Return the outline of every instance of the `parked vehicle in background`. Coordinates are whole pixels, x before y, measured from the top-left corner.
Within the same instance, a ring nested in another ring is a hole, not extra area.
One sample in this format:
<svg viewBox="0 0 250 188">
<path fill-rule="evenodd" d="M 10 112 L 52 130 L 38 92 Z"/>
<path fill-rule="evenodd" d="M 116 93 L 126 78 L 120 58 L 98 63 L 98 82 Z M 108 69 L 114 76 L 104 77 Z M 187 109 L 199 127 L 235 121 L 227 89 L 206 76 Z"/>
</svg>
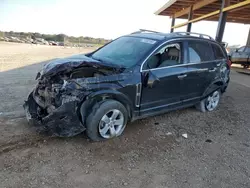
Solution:
<svg viewBox="0 0 250 188">
<path fill-rule="evenodd" d="M 123 132 L 127 123 L 139 119 L 194 105 L 201 112 L 214 111 L 218 106 L 222 95 L 226 90 L 229 82 L 230 62 L 223 46 L 207 35 L 192 33 L 172 33 L 168 34 L 143 30 L 118 38 L 93 52 L 51 61 L 37 75 L 38 83 L 24 104 L 28 121 L 33 123 L 39 129 L 58 136 L 73 136 L 86 130 L 87 136 L 94 141 L 98 141 L 120 136 Z"/>
<path fill-rule="evenodd" d="M 232 63 L 236 64 L 240 64 L 241 65 L 245 68 L 249 68 L 250 66 L 250 46 L 244 46 L 239 48 L 234 51 L 232 51 L 229 55 L 229 57 Z"/>
</svg>

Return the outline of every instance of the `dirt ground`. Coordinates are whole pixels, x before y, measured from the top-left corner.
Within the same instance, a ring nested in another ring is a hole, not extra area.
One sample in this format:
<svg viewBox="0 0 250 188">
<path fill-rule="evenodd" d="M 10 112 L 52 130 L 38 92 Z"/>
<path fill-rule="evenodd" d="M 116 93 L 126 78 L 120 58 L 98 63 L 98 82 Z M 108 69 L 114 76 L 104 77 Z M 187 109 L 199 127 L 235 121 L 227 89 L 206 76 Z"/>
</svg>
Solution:
<svg viewBox="0 0 250 188">
<path fill-rule="evenodd" d="M 58 187 L 62 188 L 73 187 L 85 188 L 92 187 L 97 188 L 104 187 L 108 188 L 127 187 L 156 188 L 170 187 L 177 188 L 193 188 L 250 187 L 250 105 L 250 76 L 232 71 L 230 85 L 227 92 L 223 96 L 220 106 L 216 111 L 209 113 L 201 113 L 192 108 L 172 112 L 162 115 L 134 122 L 128 125 L 124 134 L 120 137 L 109 141 L 96 143 L 90 142 L 85 135 L 80 135 L 73 138 L 55 138 L 39 135 L 27 124 L 22 107 L 23 102 L 35 84 L 34 77 L 43 64 L 38 62 L 88 51 L 94 49 L 84 49 L 28 45 L 24 44 L 18 44 L 0 43 L 0 157 L 0 187 L 17 188 L 23 187 L 48 188 Z M 189 138 L 185 139 L 181 135 L 186 132 Z"/>
</svg>

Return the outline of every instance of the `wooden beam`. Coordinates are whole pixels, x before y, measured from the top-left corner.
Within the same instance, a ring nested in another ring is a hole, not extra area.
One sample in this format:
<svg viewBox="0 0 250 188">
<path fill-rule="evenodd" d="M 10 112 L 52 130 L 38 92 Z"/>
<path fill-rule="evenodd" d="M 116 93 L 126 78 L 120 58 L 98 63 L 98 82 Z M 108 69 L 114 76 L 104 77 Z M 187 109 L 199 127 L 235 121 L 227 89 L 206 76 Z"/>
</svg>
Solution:
<svg viewBox="0 0 250 188">
<path fill-rule="evenodd" d="M 186 25 L 190 23 L 194 23 L 200 21 L 201 20 L 205 20 L 203 19 L 209 18 L 213 16 L 217 15 L 221 12 L 218 10 L 213 12 L 202 16 L 191 20 L 177 25 L 173 26 L 173 28 L 178 28 Z"/>
<path fill-rule="evenodd" d="M 199 2 L 198 2 L 193 5 L 193 11 L 194 11 L 203 7 L 210 4 L 215 2 L 219 0 L 203 0 Z M 185 15 L 189 13 L 190 7 L 186 8 L 185 9 L 175 13 L 174 15 L 176 19 L 177 18 L 181 16 Z"/>
<path fill-rule="evenodd" d="M 157 15 L 161 15 L 159 14 L 168 8 L 176 2 L 178 0 L 169 0 L 167 3 L 154 13 Z"/>
<path fill-rule="evenodd" d="M 250 19 L 245 19 L 237 18 L 227 17 L 227 22 L 239 23 L 250 24 Z M 218 17 L 211 17 L 213 18 L 210 18 L 206 21 L 218 21 Z"/>
<path fill-rule="evenodd" d="M 238 9 L 245 7 L 243 6 L 247 6 L 250 5 L 250 0 L 245 0 L 245 1 L 235 4 L 234 4 L 223 9 L 223 12 L 236 10 L 240 10 Z"/>
<path fill-rule="evenodd" d="M 228 15 L 228 18 L 238 20 L 250 20 L 250 18 L 248 17 L 241 17 L 233 16 L 229 15 L 231 16 Z"/>
<path fill-rule="evenodd" d="M 247 20 L 245 19 L 229 18 L 228 16 L 227 21 L 228 22 L 239 23 L 246 24 L 250 24 L 250 19 Z M 212 17 L 207 20 L 208 21 L 216 21 L 217 22 L 218 21 L 218 17 Z"/>
<path fill-rule="evenodd" d="M 244 7 L 238 8 L 234 10 L 230 11 L 231 12 L 240 11 L 240 13 L 241 13 L 246 11 L 249 15 L 250 9 L 249 11 L 250 6 L 246 6 L 248 7 Z M 245 8 L 247 10 L 241 10 Z"/>
<path fill-rule="evenodd" d="M 249 18 L 249 16 L 250 18 L 249 13 L 245 13 L 237 14 L 230 12 L 229 13 L 229 17 L 244 17 Z M 205 14 L 203 13 L 195 13 L 194 16 L 195 17 L 203 16 Z"/>
<path fill-rule="evenodd" d="M 186 25 L 190 23 L 194 23 L 205 19 L 208 18 L 218 15 L 220 12 L 220 10 L 219 10 L 212 12 L 208 14 L 202 16 L 191 20 L 174 26 L 171 28 L 178 28 Z M 223 9 L 222 12 L 230 11 L 233 10 L 244 7 L 245 6 L 250 5 L 250 0 L 245 0 L 245 1 L 229 6 Z"/>
<path fill-rule="evenodd" d="M 244 7 L 242 7 L 240 11 L 238 10 L 232 10 L 231 9 L 230 14 L 234 14 L 235 13 L 237 15 L 245 14 L 249 15 L 250 10 L 244 9 Z M 216 11 L 216 10 L 211 11 L 203 10 L 196 10 L 198 11 L 194 12 L 194 15 L 204 15 L 211 12 Z M 185 17 L 184 15 L 183 17 Z"/>
</svg>

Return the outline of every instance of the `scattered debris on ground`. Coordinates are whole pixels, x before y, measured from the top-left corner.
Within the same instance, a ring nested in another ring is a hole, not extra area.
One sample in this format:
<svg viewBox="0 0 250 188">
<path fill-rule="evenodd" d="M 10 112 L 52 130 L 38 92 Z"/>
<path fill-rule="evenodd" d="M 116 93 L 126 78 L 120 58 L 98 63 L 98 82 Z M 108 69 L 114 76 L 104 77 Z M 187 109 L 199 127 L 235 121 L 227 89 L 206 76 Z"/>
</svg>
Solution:
<svg viewBox="0 0 250 188">
<path fill-rule="evenodd" d="M 182 138 L 183 137 L 187 139 L 188 137 L 187 133 L 183 133 L 185 134 L 182 134 Z"/>
<path fill-rule="evenodd" d="M 250 89 L 240 84 L 243 80 L 247 80 L 248 76 L 240 74 L 232 77 L 228 90 L 223 96 L 219 108 L 211 113 L 201 113 L 192 108 L 167 113 L 162 115 L 133 122 L 127 126 L 123 136 L 106 142 L 94 143 L 87 140 L 84 134 L 71 138 L 49 138 L 32 131 L 25 118 L 22 106 L 24 100 L 35 84 L 34 78 L 37 70 L 43 65 L 31 63 L 63 55 L 67 56 L 71 53 L 80 53 L 71 49 L 56 49 L 32 47 L 25 50 L 23 46 L 17 50 L 8 51 L 0 46 L 0 59 L 5 59 L 0 76 L 0 112 L 5 112 L 0 117 L 0 187 L 12 188 L 27 187 L 43 188 L 48 187 L 58 187 L 62 188 L 73 187 L 113 188 L 120 187 L 141 187 L 146 188 L 157 187 L 161 188 L 166 187 L 226 187 L 233 188 L 237 187 L 250 188 L 249 176 L 250 172 L 250 141 L 249 137 L 250 117 Z M 189 139 L 183 140 L 181 133 L 187 133 Z M 1 57 L 4 51 L 5 56 Z"/>
<path fill-rule="evenodd" d="M 208 139 L 204 142 L 211 143 L 212 143 L 212 140 Z"/>
</svg>

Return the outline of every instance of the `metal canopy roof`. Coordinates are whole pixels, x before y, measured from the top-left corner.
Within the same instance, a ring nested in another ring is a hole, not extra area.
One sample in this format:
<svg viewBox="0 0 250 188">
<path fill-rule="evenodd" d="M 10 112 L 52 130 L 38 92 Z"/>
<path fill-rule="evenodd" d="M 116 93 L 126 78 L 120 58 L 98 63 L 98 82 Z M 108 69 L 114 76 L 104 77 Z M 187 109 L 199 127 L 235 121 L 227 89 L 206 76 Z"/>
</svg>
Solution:
<svg viewBox="0 0 250 188">
<path fill-rule="evenodd" d="M 169 0 L 166 4 L 157 11 L 154 13 L 157 15 L 161 15 L 173 17 L 177 18 L 188 19 L 188 14 L 191 6 L 193 6 L 193 19 L 195 19 L 201 17 L 201 16 L 210 14 L 221 9 L 221 0 Z M 230 0 L 230 5 L 226 6 L 227 8 L 232 7 L 232 9 L 225 11 L 228 11 L 227 22 L 241 23 L 246 24 L 250 24 L 250 5 L 249 0 Z M 218 14 L 212 15 L 201 20 L 218 21 L 219 17 L 219 12 Z M 244 3 L 244 5 L 239 7 L 237 6 L 236 5 L 240 3 Z M 235 8 L 231 5 L 235 5 L 235 7 L 237 8 Z"/>
</svg>

